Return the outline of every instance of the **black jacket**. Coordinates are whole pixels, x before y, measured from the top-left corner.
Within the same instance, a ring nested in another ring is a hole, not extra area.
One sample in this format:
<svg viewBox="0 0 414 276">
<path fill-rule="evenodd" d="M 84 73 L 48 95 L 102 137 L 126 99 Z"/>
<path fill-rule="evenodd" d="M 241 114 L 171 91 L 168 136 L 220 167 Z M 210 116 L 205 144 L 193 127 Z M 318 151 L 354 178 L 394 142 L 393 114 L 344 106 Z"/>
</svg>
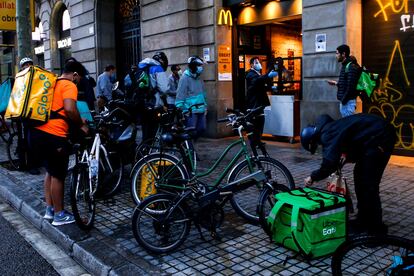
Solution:
<svg viewBox="0 0 414 276">
<path fill-rule="evenodd" d="M 90 110 L 94 110 L 95 109 L 94 104 L 95 100 L 96 100 L 94 91 L 93 89 L 96 85 L 96 83 L 94 79 L 90 76 L 86 76 L 82 78 L 81 78 L 80 82 L 77 84 L 78 92 L 78 100 L 87 102 L 88 106 Z"/>
<path fill-rule="evenodd" d="M 348 161 L 358 162 L 361 157 L 365 155 L 375 154 L 381 147 L 384 152 L 392 152 L 394 146 L 396 134 L 395 128 L 389 123 L 379 116 L 368 114 L 357 114 L 334 121 L 329 122 L 324 125 L 316 125 L 319 137 L 319 142 L 323 148 L 323 160 L 320 168 L 311 174 L 312 180 L 316 181 L 321 180 L 327 177 L 337 169 L 342 153 L 345 153 Z"/>
<path fill-rule="evenodd" d="M 355 65 L 349 57 L 342 63 L 342 67 L 341 69 L 337 86 L 338 88 L 337 94 L 337 98 L 342 104 L 346 104 L 349 100 L 354 99 L 358 96 L 356 89 L 357 84 L 360 74 L 359 66 L 356 63 Z M 346 73 L 346 65 L 351 62 L 352 62 L 349 67 Z"/>
<path fill-rule="evenodd" d="M 261 106 L 269 106 L 270 104 L 266 91 L 267 91 L 267 82 L 269 79 L 267 75 L 268 74 L 262 75 L 253 70 L 249 70 L 246 75 L 247 98 L 247 106 L 246 104 L 247 109 L 252 109 Z"/>
</svg>

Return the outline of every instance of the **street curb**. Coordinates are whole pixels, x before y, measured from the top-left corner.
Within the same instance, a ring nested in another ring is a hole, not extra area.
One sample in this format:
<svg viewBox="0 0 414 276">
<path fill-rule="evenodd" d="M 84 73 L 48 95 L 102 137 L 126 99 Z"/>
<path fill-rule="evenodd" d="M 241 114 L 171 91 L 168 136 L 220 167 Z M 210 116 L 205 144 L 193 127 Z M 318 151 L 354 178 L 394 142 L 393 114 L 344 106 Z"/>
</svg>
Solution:
<svg viewBox="0 0 414 276">
<path fill-rule="evenodd" d="M 0 196 L 15 209 L 20 213 L 38 229 L 93 275 L 157 275 L 165 273 L 155 266 L 148 263 L 142 259 L 137 260 L 137 264 L 133 263 L 122 254 L 119 253 L 119 248 L 112 247 L 98 231 L 94 230 L 87 232 L 82 231 L 74 224 L 55 227 L 47 220 L 43 218 L 42 213 L 45 209 L 46 205 L 30 193 L 30 188 L 25 188 L 20 181 L 13 176 L 9 175 L 6 169 L 0 167 Z M 138 266 L 141 263 L 142 267 Z"/>
</svg>

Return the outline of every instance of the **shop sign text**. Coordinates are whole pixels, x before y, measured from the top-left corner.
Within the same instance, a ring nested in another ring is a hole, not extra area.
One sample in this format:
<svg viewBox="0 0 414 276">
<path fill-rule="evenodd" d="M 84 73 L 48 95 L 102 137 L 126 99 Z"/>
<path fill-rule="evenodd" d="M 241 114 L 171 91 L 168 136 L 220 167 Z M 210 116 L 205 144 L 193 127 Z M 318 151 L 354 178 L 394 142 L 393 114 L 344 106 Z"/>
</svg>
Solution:
<svg viewBox="0 0 414 276">
<path fill-rule="evenodd" d="M 72 42 L 70 37 L 57 41 L 58 47 L 59 49 L 63 48 L 67 48 L 71 47 L 71 44 Z"/>
<path fill-rule="evenodd" d="M 42 46 L 36 47 L 34 49 L 35 55 L 39 55 L 44 53 L 45 51 L 44 45 L 40 45 Z"/>
<path fill-rule="evenodd" d="M 8 30 L 15 31 L 16 29 L 16 0 L 0 0 L 0 30 Z M 30 0 L 30 12 L 30 16 L 32 27 L 32 31 L 34 31 L 34 25 L 35 27 L 34 20 L 34 1 Z"/>
</svg>

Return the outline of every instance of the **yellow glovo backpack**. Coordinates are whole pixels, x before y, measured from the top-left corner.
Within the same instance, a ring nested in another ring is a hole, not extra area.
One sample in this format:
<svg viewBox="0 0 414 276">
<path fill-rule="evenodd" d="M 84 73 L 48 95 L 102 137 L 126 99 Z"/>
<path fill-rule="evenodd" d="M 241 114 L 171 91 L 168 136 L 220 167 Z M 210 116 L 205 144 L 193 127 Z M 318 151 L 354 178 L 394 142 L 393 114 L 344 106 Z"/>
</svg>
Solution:
<svg viewBox="0 0 414 276">
<path fill-rule="evenodd" d="M 42 68 L 35 66 L 30 66 L 17 74 L 15 80 L 5 115 L 5 119 L 19 119 L 32 122 L 39 125 L 46 123 L 50 118 L 51 109 L 53 98 L 55 85 L 57 80 L 57 75 Z"/>
</svg>

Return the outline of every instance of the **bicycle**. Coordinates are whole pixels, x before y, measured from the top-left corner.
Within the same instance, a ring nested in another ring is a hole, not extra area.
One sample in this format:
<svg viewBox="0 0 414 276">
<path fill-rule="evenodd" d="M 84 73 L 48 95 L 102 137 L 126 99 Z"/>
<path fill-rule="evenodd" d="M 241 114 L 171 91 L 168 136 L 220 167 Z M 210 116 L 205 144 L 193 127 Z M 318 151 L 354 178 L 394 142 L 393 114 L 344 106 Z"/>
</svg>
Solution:
<svg viewBox="0 0 414 276">
<path fill-rule="evenodd" d="M 72 211 L 78 225 L 81 229 L 88 230 L 92 228 L 96 210 L 96 203 L 98 199 L 104 199 L 109 197 L 116 193 L 122 181 L 124 175 L 123 170 L 123 159 L 120 153 L 134 143 L 135 143 L 136 129 L 134 124 L 129 120 L 123 120 L 129 117 L 128 113 L 120 108 L 115 108 L 113 111 L 102 114 L 95 117 L 97 127 L 92 144 L 88 143 L 88 139 L 83 143 L 74 145 L 74 149 L 76 154 L 75 165 L 72 170 L 71 187 L 70 191 Z M 123 133 L 115 133 L 107 128 L 120 128 Z"/>
<path fill-rule="evenodd" d="M 261 169 L 247 176 L 235 181 L 222 186 L 209 187 L 199 182 L 193 182 L 186 185 L 182 193 L 177 195 L 171 194 L 156 194 L 149 197 L 144 200 L 135 208 L 132 218 L 132 228 L 134 236 L 138 243 L 148 251 L 159 254 L 172 251 L 180 246 L 186 239 L 189 233 L 191 225 L 191 221 L 193 221 L 200 235 L 201 239 L 205 240 L 202 234 L 201 227 L 208 229 L 212 238 L 219 239 L 216 229 L 220 227 L 224 220 L 224 214 L 223 207 L 227 201 L 233 194 L 255 185 L 259 182 L 265 182 L 263 189 L 269 189 L 270 183 L 266 182 L 268 177 Z M 173 233 L 176 229 L 178 233 Z"/>
<path fill-rule="evenodd" d="M 248 130 L 252 127 L 249 123 L 249 118 L 255 115 L 260 108 L 251 111 L 246 115 L 233 110 L 228 110 L 229 113 L 233 113 L 226 118 L 218 120 L 221 122 L 227 122 L 239 133 L 239 139 L 227 146 L 221 155 L 215 160 L 213 165 L 205 171 L 197 173 L 195 168 L 193 156 L 191 150 L 184 146 L 186 141 L 192 139 L 188 132 L 192 129 L 177 129 L 175 133 L 168 133 L 163 135 L 163 140 L 168 144 L 174 144 L 179 150 L 182 158 L 166 153 L 155 153 L 147 155 L 135 164 L 131 174 L 132 182 L 131 191 L 134 202 L 138 205 L 145 197 L 156 192 L 158 190 L 165 192 L 181 191 L 187 183 L 200 181 L 200 178 L 210 176 L 224 159 L 230 150 L 238 147 L 239 151 L 235 155 L 219 176 L 213 182 L 212 187 L 218 186 L 224 179 L 227 174 L 228 176 L 227 183 L 235 181 L 248 175 L 257 169 L 261 169 L 269 173 L 269 177 L 273 182 L 284 186 L 288 189 L 294 189 L 294 180 L 288 169 L 280 162 L 272 158 L 264 156 L 259 156 L 255 150 L 252 156 L 247 147 L 244 135 L 244 130 Z M 232 194 L 230 198 L 230 202 L 236 213 L 251 223 L 257 224 L 259 220 L 257 213 L 256 203 L 263 185 L 254 185 L 247 190 Z M 251 149 L 256 145 L 249 139 Z M 237 163 L 240 159 L 244 159 L 241 162 Z"/>
<path fill-rule="evenodd" d="M 139 207 L 144 198 L 157 190 L 174 195 L 180 192 L 183 194 L 187 188 L 196 185 L 204 186 L 204 192 L 223 189 L 226 189 L 218 186 L 229 173 L 227 186 L 250 177 L 256 171 L 261 172 L 265 172 L 265 181 L 252 183 L 243 188 L 232 191 L 228 191 L 221 204 L 221 208 L 229 199 L 237 214 L 254 224 L 258 223 L 258 217 L 256 213 L 258 193 L 261 193 L 263 189 L 272 191 L 272 195 L 279 191 L 285 191 L 294 188 L 294 181 L 288 169 L 278 161 L 269 157 L 259 156 L 251 156 L 247 148 L 243 130 L 249 128 L 248 119 L 256 113 L 259 109 L 255 109 L 250 111 L 246 116 L 240 113 L 239 117 L 235 114 L 231 114 L 227 118 L 219 120 L 221 122 L 227 122 L 238 131 L 239 139 L 228 146 L 211 167 L 207 171 L 197 174 L 192 165 L 191 155 L 186 148 L 182 146 L 182 142 L 187 140 L 191 137 L 188 133 L 189 129 L 163 135 L 164 141 L 175 143 L 180 150 L 182 158 L 180 159 L 172 155 L 157 153 L 147 155 L 138 162 L 133 169 L 135 172 L 131 189 L 134 199 Z M 210 175 L 218 166 L 231 149 L 240 146 L 240 148 L 238 152 L 211 186 L 199 180 L 199 178 Z M 254 200 L 245 200 L 239 195 L 244 195 L 244 191 Z M 150 175 L 150 179 L 137 179 L 144 175 Z M 241 162 L 237 163 L 241 157 L 245 157 Z M 141 188 L 141 184 L 146 184 L 145 188 Z M 153 185 L 156 187 L 147 189 Z M 135 210 L 141 210 L 138 206 Z M 243 176 L 243 172 L 248 174 Z M 234 112 L 232 109 L 227 111 Z"/>
<path fill-rule="evenodd" d="M 359 236 L 347 241 L 338 247 L 333 256 L 331 261 L 332 273 L 335 276 L 350 275 L 414 275 L 414 242 L 404 238 L 388 235 L 383 236 Z"/>
<path fill-rule="evenodd" d="M 179 150 L 173 145 L 168 145 L 164 143 L 161 138 L 162 134 L 170 132 L 171 128 L 184 125 L 185 117 L 191 113 L 193 109 L 205 104 L 196 104 L 189 107 L 187 111 L 183 112 L 183 111 L 177 108 L 169 108 L 165 111 L 162 107 L 157 110 L 157 116 L 159 119 L 159 124 L 154 138 L 150 138 L 143 141 L 138 145 L 136 149 L 135 162 L 139 161 L 143 157 L 151 153 L 160 152 L 167 152 L 171 154 L 175 155 L 179 154 Z M 196 167 L 197 159 L 193 144 L 191 140 L 185 141 L 185 146 L 193 152 L 193 156 L 194 166 Z"/>
</svg>

